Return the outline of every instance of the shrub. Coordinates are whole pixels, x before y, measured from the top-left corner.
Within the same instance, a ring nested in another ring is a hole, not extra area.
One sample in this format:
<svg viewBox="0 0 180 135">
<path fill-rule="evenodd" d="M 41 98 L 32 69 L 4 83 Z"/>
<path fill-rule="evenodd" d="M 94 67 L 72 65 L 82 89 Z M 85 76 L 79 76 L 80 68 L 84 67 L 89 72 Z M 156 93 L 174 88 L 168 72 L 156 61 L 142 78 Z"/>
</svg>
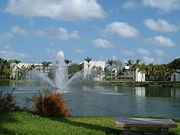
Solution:
<svg viewBox="0 0 180 135">
<path fill-rule="evenodd" d="M 66 107 L 67 102 L 65 100 L 62 96 L 62 94 L 58 93 L 54 93 L 47 90 L 46 91 L 45 89 L 44 94 L 43 96 L 41 92 L 40 94 L 40 91 L 38 96 L 36 95 L 31 98 L 26 99 L 27 102 L 32 102 L 34 104 L 32 108 L 32 111 L 37 114 L 42 116 L 49 117 L 62 117 L 69 116 L 69 111 Z"/>
<path fill-rule="evenodd" d="M 15 110 L 17 108 L 15 102 L 13 94 L 12 94 L 15 89 L 15 87 L 11 92 L 6 94 L 1 97 L 0 98 L 0 112 L 7 112 Z"/>
</svg>

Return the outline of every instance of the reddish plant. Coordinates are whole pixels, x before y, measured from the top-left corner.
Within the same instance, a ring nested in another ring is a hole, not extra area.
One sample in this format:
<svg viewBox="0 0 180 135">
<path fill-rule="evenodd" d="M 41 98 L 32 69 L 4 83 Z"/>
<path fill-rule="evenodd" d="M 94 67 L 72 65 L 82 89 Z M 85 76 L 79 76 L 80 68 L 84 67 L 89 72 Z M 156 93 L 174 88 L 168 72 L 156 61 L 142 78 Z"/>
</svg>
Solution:
<svg viewBox="0 0 180 135">
<path fill-rule="evenodd" d="M 63 97 L 62 94 L 58 93 L 54 93 L 46 90 L 45 92 L 44 90 L 44 94 L 43 97 L 41 93 L 40 92 L 38 96 L 36 96 L 36 95 L 29 99 L 27 99 L 27 102 L 33 102 L 34 105 L 33 106 L 32 110 L 39 115 L 47 117 L 62 117 L 69 116 L 69 111 L 66 107 L 67 103 Z"/>
<path fill-rule="evenodd" d="M 4 95 L 0 98 L 0 112 L 6 112 L 15 110 L 16 108 L 14 97 L 12 93 L 15 89 L 14 88 L 11 92 Z"/>
</svg>

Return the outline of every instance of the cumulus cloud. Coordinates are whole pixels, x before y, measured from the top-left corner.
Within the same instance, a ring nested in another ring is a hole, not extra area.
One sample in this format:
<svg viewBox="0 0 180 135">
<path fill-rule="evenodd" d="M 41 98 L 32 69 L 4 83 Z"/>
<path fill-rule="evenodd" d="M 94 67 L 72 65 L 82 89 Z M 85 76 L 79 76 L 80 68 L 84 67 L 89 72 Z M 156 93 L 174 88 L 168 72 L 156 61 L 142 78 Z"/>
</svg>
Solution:
<svg viewBox="0 0 180 135">
<path fill-rule="evenodd" d="M 79 35 L 77 31 L 75 30 L 71 32 L 70 32 L 66 29 L 62 27 L 48 27 L 36 30 L 27 30 L 17 26 L 15 26 L 11 28 L 11 32 L 14 33 L 24 36 L 31 36 L 33 35 L 41 37 L 54 38 L 61 40 L 77 39 L 79 38 Z"/>
<path fill-rule="evenodd" d="M 49 27 L 39 30 L 37 30 L 36 33 L 38 36 L 46 37 L 55 38 L 62 40 L 77 39 L 79 38 L 78 32 L 76 31 L 68 32 L 65 28 L 59 27 Z"/>
<path fill-rule="evenodd" d="M 152 58 L 148 57 L 144 56 L 145 57 L 142 57 L 144 63 L 147 64 L 154 63 L 156 61 Z"/>
<path fill-rule="evenodd" d="M 14 33 L 19 34 L 25 36 L 29 35 L 28 34 L 28 32 L 24 29 L 17 26 L 15 26 L 11 28 L 11 32 Z"/>
<path fill-rule="evenodd" d="M 99 39 L 101 38 L 94 40 L 93 42 L 94 46 L 101 48 L 112 48 L 113 47 L 112 43 L 107 40 L 103 39 Z"/>
<path fill-rule="evenodd" d="M 171 11 L 174 10 L 179 10 L 180 8 L 180 0 L 143 0 L 142 2 L 144 6 L 149 6 L 150 7 L 157 8 L 161 11 L 166 12 L 166 13 Z"/>
<path fill-rule="evenodd" d="M 166 53 L 164 51 L 157 49 L 154 50 L 155 55 L 161 57 L 166 55 Z"/>
<path fill-rule="evenodd" d="M 5 34 L 0 34 L 0 43 L 2 43 L 7 42 L 13 38 L 13 34 L 9 33 L 3 33 Z"/>
<path fill-rule="evenodd" d="M 15 15 L 19 15 L 27 17 L 47 17 L 58 20 L 72 21 L 75 20 L 93 18 L 104 18 L 106 13 L 105 12 L 99 3 L 97 3 L 97 0 L 34 0 L 9 0 L 8 4 L 5 10 L 10 13 Z"/>
<path fill-rule="evenodd" d="M 137 51 L 140 55 L 145 56 L 146 56 L 146 57 L 150 55 L 149 51 L 145 49 L 141 48 L 140 48 L 138 49 L 137 50 Z"/>
<path fill-rule="evenodd" d="M 134 1 L 129 1 L 125 2 L 122 6 L 123 8 L 128 9 L 134 9 L 138 6 L 137 5 Z"/>
<path fill-rule="evenodd" d="M 105 28 L 101 30 L 102 34 L 106 35 L 109 34 L 114 34 L 120 36 L 120 37 L 129 38 L 137 37 L 139 32 L 138 31 L 137 29 L 132 26 L 131 26 L 128 24 L 124 22 L 113 22 L 109 24 L 105 27 Z"/>
<path fill-rule="evenodd" d="M 144 23 L 145 25 L 146 26 L 150 29 L 155 31 L 164 32 L 174 32 L 178 31 L 178 27 L 176 25 L 172 24 L 171 25 L 168 21 L 161 19 L 159 19 L 156 21 L 152 19 L 147 19 L 147 21 L 146 19 Z"/>
<path fill-rule="evenodd" d="M 75 49 L 75 53 L 82 54 L 84 53 L 84 50 L 80 49 Z"/>
<path fill-rule="evenodd" d="M 0 57 L 6 59 L 22 59 L 30 57 L 29 56 L 23 53 L 18 53 L 13 50 L 13 46 L 9 45 L 5 45 L 4 47 L 0 49 Z"/>
<path fill-rule="evenodd" d="M 152 38 L 148 38 L 148 41 L 154 44 L 161 46 L 168 47 L 172 47 L 176 46 L 176 42 L 175 44 L 170 38 L 162 36 L 156 36 Z"/>
<path fill-rule="evenodd" d="M 134 54 L 134 52 L 127 50 L 123 50 L 122 53 L 127 56 L 133 56 Z"/>
</svg>

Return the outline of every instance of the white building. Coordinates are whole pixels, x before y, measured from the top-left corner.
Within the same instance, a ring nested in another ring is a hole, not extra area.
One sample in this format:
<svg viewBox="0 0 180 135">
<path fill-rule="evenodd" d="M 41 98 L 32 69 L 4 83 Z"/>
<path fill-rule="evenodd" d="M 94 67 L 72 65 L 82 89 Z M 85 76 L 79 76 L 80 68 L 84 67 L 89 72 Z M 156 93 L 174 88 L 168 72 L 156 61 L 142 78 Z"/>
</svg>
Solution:
<svg viewBox="0 0 180 135">
<path fill-rule="evenodd" d="M 87 75 L 92 73 L 91 70 L 92 72 L 93 68 L 99 67 L 103 70 L 101 71 L 104 71 L 106 64 L 106 62 L 102 61 L 90 61 L 89 63 L 86 61 L 83 62 L 84 72 L 84 77 L 88 76 Z M 95 74 L 97 75 L 92 78 L 95 80 L 103 80 L 104 76 L 103 72 L 102 74 Z"/>
<path fill-rule="evenodd" d="M 179 73 L 176 73 L 176 72 L 171 75 L 171 81 L 180 81 L 180 74 L 180 70 L 177 70 Z"/>
<path fill-rule="evenodd" d="M 26 67 L 26 69 L 29 65 L 30 67 L 30 63 L 21 63 L 15 64 L 17 63 L 13 63 L 10 65 L 12 73 L 11 74 L 10 78 L 15 78 L 19 76 L 18 72 L 21 68 L 22 70 L 22 67 Z"/>
<path fill-rule="evenodd" d="M 33 63 L 21 63 L 15 64 L 17 63 L 13 63 L 10 65 L 12 73 L 11 74 L 10 78 L 14 79 L 13 78 L 15 79 L 16 78 L 19 76 L 19 72 L 23 67 L 27 68 L 32 66 L 33 65 L 35 69 L 36 69 L 42 72 L 48 73 L 50 71 L 48 70 L 54 67 L 54 65 L 52 64 L 50 64 L 49 67 L 44 70 L 43 68 L 43 64 Z"/>
<path fill-rule="evenodd" d="M 145 80 L 145 73 L 140 72 L 137 68 L 134 73 L 134 81 L 139 82 L 144 82 Z"/>
<path fill-rule="evenodd" d="M 136 70 L 132 72 L 133 71 L 129 72 L 132 73 L 133 80 L 137 82 L 144 82 L 145 80 L 145 73 L 143 73 L 137 69 Z M 124 69 L 128 70 L 131 68 L 129 66 L 125 66 Z"/>
</svg>

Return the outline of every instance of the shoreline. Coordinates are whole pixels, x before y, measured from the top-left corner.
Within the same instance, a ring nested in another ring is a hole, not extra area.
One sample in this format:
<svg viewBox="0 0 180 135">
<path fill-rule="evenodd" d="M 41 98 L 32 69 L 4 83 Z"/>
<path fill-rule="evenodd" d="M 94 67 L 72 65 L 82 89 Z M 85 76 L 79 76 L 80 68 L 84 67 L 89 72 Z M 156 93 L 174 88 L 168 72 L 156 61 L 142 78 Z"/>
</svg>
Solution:
<svg viewBox="0 0 180 135">
<path fill-rule="evenodd" d="M 129 87 L 127 86 L 136 87 L 166 87 L 171 88 L 176 87 L 180 88 L 180 82 L 164 81 L 148 81 L 142 82 L 128 81 L 124 81 L 110 80 L 107 80 L 103 81 L 86 81 L 82 82 L 84 81 L 79 82 L 83 84 L 86 83 L 96 83 L 100 85 L 103 85 L 101 84 L 105 85 L 120 86 L 125 86 Z M 3 85 L 9 85 L 11 83 L 22 83 L 25 81 L 23 80 L 18 80 L 4 79 L 0 79 L 0 83 L 1 87 Z"/>
</svg>

